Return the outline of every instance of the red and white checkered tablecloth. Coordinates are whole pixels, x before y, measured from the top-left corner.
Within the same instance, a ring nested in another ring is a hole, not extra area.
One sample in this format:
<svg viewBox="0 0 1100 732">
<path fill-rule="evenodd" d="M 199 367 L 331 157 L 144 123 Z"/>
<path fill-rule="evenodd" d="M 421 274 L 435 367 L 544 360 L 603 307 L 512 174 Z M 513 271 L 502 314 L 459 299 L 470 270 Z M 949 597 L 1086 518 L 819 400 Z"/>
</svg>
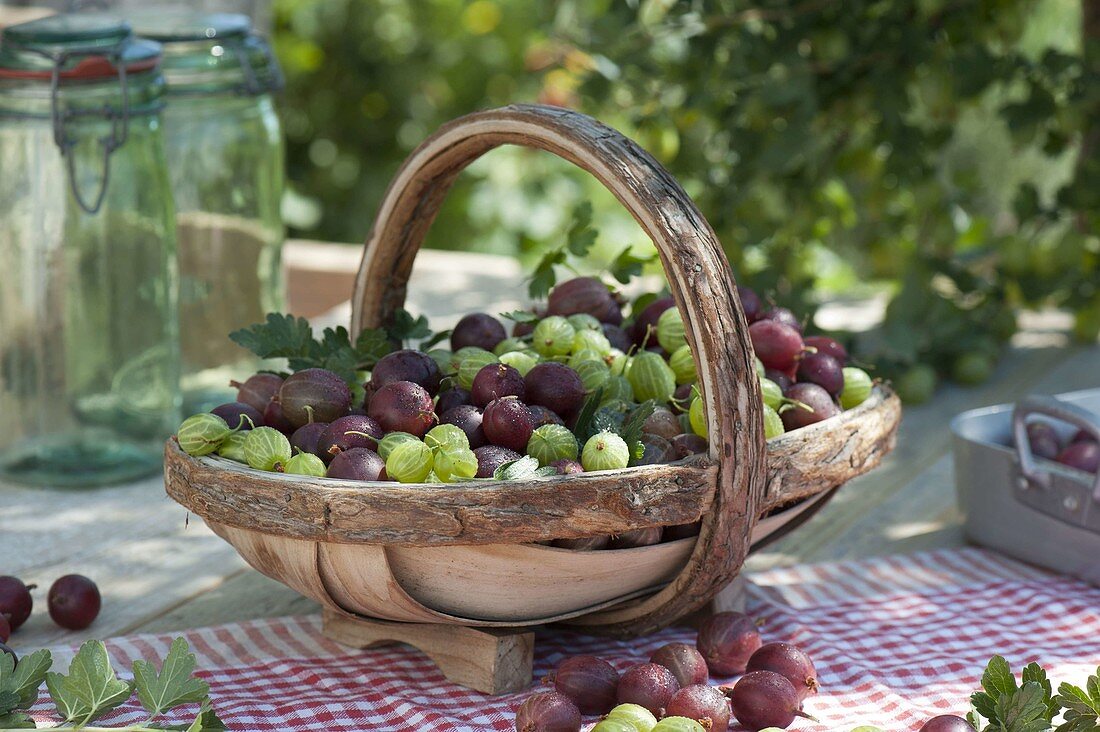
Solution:
<svg viewBox="0 0 1100 732">
<path fill-rule="evenodd" d="M 823 692 L 807 700 L 806 709 L 822 721 L 821 727 L 800 719 L 791 729 L 847 730 L 858 724 L 873 724 L 888 730 L 914 730 L 933 714 L 964 713 L 986 663 L 993 654 L 1005 655 L 1016 670 L 1031 660 L 1043 662 L 1055 680 L 1080 683 L 1100 665 L 1100 589 L 1034 569 L 975 548 L 775 570 L 752 575 L 748 611 L 763 620 L 764 639 L 795 642 L 815 659 Z M 410 732 L 513 729 L 513 709 L 527 693 L 495 698 L 450 685 L 423 654 L 404 645 L 352 652 L 322 637 L 319 616 L 308 616 L 246 622 L 185 632 L 221 717 L 233 730 Z M 554 629 L 538 633 L 534 676 L 539 680 L 567 655 L 589 653 L 609 659 L 621 672 L 666 642 L 695 640 L 691 630 L 673 628 L 643 639 L 621 642 Z M 139 635 L 107 641 L 117 669 L 140 657 L 163 657 L 174 635 Z M 110 717 L 112 724 L 145 719 L 140 709 L 131 704 Z M 51 708 L 44 694 L 33 713 L 42 722 L 50 719 Z M 55 649 L 63 658 L 74 649 Z"/>
</svg>

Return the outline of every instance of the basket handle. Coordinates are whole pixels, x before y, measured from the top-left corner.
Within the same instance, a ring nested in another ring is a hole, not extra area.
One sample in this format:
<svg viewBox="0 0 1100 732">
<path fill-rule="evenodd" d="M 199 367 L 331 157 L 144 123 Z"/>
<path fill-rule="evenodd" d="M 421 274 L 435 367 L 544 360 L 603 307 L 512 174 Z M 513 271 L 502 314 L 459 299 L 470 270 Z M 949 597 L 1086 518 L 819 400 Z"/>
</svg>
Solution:
<svg viewBox="0 0 1100 732">
<path fill-rule="evenodd" d="M 729 264 L 712 228 L 673 176 L 636 143 L 592 118 L 568 109 L 537 105 L 516 105 L 470 114 L 446 124 L 410 154 L 388 188 L 369 234 L 352 299 L 352 332 L 384 324 L 403 303 L 415 256 L 457 174 L 481 155 L 501 145 L 513 144 L 551 152 L 597 177 L 627 209 L 656 245 L 674 298 L 684 318 L 687 341 L 691 344 L 707 409 L 711 459 L 720 462 L 716 487 L 694 554 L 680 576 L 663 591 L 643 602 L 630 629 L 651 625 L 655 629 L 704 604 L 737 574 L 747 553 L 764 483 L 765 449 L 759 389 L 747 327 Z"/>
</svg>

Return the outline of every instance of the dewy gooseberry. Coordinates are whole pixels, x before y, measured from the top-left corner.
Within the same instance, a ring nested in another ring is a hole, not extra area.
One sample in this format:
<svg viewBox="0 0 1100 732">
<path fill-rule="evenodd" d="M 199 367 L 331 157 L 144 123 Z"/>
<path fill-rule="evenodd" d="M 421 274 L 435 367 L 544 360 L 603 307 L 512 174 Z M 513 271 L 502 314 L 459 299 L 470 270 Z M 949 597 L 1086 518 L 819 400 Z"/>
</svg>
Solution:
<svg viewBox="0 0 1100 732">
<path fill-rule="evenodd" d="M 270 427 L 262 427 L 249 431 L 244 443 L 244 454 L 249 466 L 256 469 L 268 471 L 281 470 L 292 456 L 292 449 L 288 438 L 282 433 Z"/>
<path fill-rule="evenodd" d="M 416 483 L 423 482 L 432 470 L 434 461 L 431 449 L 422 442 L 417 440 L 402 442 L 392 449 L 385 461 L 386 473 L 389 478 L 404 483 Z"/>
<path fill-rule="evenodd" d="M 557 424 L 546 424 L 535 429 L 532 433 L 527 445 L 527 454 L 538 459 L 542 467 L 563 459 L 574 460 L 578 457 L 579 450 L 576 438 L 568 428 Z"/>
<path fill-rule="evenodd" d="M 640 705 L 631 703 L 624 703 L 616 706 L 609 712 L 605 719 L 629 724 L 634 732 L 650 732 L 658 721 L 653 712 Z"/>
</svg>

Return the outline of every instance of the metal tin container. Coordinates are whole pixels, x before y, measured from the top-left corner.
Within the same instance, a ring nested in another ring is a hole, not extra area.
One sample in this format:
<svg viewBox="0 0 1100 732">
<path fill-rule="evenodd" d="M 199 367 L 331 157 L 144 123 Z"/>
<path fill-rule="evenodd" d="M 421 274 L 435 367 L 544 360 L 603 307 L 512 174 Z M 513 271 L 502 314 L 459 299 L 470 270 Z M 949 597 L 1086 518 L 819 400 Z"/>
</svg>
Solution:
<svg viewBox="0 0 1100 732">
<path fill-rule="evenodd" d="M 1065 442 L 1078 430 L 1083 430 L 1100 442 L 1100 388 L 1047 397 L 1031 396 L 1017 403 L 977 409 L 960 414 L 951 422 L 958 503 L 965 516 L 965 534 L 971 541 L 1001 551 L 1007 555 L 1100 585 L 1100 474 L 1094 475 L 1033 456 L 1026 438 L 1026 425 L 1034 419 L 1049 421 Z"/>
</svg>

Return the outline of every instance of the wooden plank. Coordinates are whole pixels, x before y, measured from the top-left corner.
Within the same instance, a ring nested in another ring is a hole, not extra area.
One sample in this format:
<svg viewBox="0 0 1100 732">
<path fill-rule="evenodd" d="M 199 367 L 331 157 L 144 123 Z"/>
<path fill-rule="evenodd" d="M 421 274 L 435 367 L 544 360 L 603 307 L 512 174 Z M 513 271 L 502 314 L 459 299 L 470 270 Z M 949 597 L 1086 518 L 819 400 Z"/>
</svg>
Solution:
<svg viewBox="0 0 1100 732">
<path fill-rule="evenodd" d="M 160 633 L 226 624 L 243 620 L 312 614 L 320 612 L 321 606 L 316 602 L 299 594 L 282 583 L 269 578 L 250 568 L 244 568 L 229 576 L 217 585 L 155 615 L 144 619 L 121 632 L 126 633 Z"/>
</svg>

